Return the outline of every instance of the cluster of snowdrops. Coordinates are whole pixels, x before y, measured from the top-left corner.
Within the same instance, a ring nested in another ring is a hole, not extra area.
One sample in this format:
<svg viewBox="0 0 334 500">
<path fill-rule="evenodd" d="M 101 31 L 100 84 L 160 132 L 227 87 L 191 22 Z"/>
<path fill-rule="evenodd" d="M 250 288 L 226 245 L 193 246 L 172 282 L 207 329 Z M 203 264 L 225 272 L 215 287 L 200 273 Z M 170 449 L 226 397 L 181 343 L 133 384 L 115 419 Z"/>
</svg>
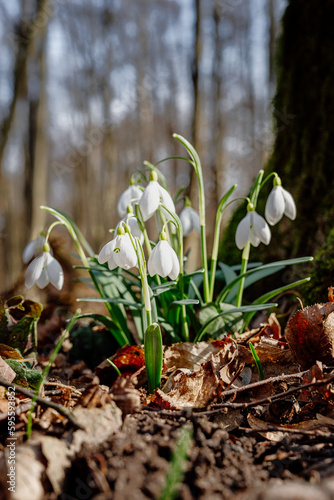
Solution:
<svg viewBox="0 0 334 500">
<path fill-rule="evenodd" d="M 117 208 L 121 219 L 113 232 L 113 237 L 96 255 L 72 219 L 61 211 L 48 207 L 41 207 L 56 217 L 57 221 L 50 225 L 49 229 L 28 244 L 24 251 L 23 259 L 28 265 L 25 277 L 25 284 L 28 289 L 37 284 L 41 289 L 50 283 L 58 289 L 62 289 L 64 278 L 62 267 L 52 254 L 48 241 L 50 233 L 57 224 L 65 225 L 72 236 L 82 263 L 80 267 L 86 269 L 90 277 L 90 284 L 97 289 L 99 296 L 87 300 L 104 302 L 109 316 L 90 315 L 105 325 L 121 346 L 133 343 L 144 343 L 146 365 L 150 392 L 159 386 L 162 362 L 162 326 L 166 342 L 198 341 L 205 335 L 226 335 L 226 328 L 243 331 L 256 311 L 275 306 L 269 301 L 283 291 L 306 282 L 308 278 L 271 291 L 247 305 L 242 304 L 244 288 L 287 265 L 308 261 L 312 258 L 294 259 L 263 265 L 249 263 L 250 245 L 257 246 L 262 243 L 269 245 L 271 237 L 269 225 L 277 224 L 284 215 L 294 220 L 296 216 L 296 207 L 292 195 L 282 187 L 280 177 L 274 172 L 264 178 L 264 171 L 260 170 L 248 197 L 230 199 L 237 185 L 232 186 L 222 198 L 217 210 L 212 251 L 210 260 L 207 253 L 204 185 L 201 163 L 197 153 L 190 143 L 180 135 L 173 135 L 184 146 L 189 156 L 176 158 L 189 162 L 195 170 L 199 191 L 199 206 L 194 209 L 188 198 L 182 196 L 182 189 L 178 193 L 184 200 L 184 209 L 177 215 L 174 202 L 168 190 L 164 177 L 156 166 L 174 157 L 167 158 L 154 165 L 144 161 L 149 176 L 142 173 L 139 179 L 131 177 L 129 186 L 120 197 Z M 218 262 L 218 253 L 221 223 L 224 210 L 233 202 L 247 199 L 247 211 L 236 230 L 235 243 L 242 252 L 240 266 L 231 266 Z M 183 238 L 194 230 L 200 232 L 202 268 L 192 273 L 187 273 L 185 267 L 186 260 L 183 250 Z M 264 218 L 256 211 L 259 194 L 268 180 L 274 183 L 266 202 Z M 149 239 L 145 224 L 155 214 L 160 237 L 155 243 Z M 132 316 L 136 329 L 135 335 L 128 325 L 128 316 Z M 214 287 L 217 279 L 222 283 L 219 287 Z"/>
</svg>

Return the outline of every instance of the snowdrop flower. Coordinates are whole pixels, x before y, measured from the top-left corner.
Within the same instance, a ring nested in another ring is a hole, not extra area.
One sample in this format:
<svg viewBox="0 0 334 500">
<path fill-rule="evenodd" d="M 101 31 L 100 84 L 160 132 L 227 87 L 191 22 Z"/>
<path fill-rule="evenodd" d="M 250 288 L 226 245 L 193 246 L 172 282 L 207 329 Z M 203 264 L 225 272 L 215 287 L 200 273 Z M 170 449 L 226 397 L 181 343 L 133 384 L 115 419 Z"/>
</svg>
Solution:
<svg viewBox="0 0 334 500">
<path fill-rule="evenodd" d="M 102 264 L 108 261 L 108 266 L 110 270 L 120 267 L 124 269 L 128 269 L 138 266 L 137 255 L 131 241 L 129 234 L 125 232 L 122 226 L 119 226 L 117 230 L 115 238 L 109 242 L 103 247 L 98 256 L 98 262 Z"/>
<path fill-rule="evenodd" d="M 144 240 L 144 236 L 139 226 L 137 218 L 131 211 L 128 211 L 127 215 L 117 224 L 116 229 L 116 233 L 118 228 L 119 227 L 124 223 L 128 225 L 130 229 L 132 235 L 139 238 L 141 244 L 143 244 Z M 132 210 L 132 208 L 130 204 L 128 208 L 128 209 Z"/>
<path fill-rule="evenodd" d="M 195 211 L 191 206 L 187 205 L 186 205 L 181 212 L 179 216 L 182 226 L 183 232 L 183 236 L 188 236 L 194 229 L 198 232 L 200 233 L 200 218 L 198 212 Z"/>
<path fill-rule="evenodd" d="M 148 260 L 148 271 L 150 276 L 153 276 L 157 274 L 163 277 L 168 277 L 174 281 L 178 276 L 180 271 L 180 266 L 178 258 L 175 252 L 166 240 L 167 237 L 165 232 L 162 232 L 160 236 L 160 240 L 153 249 Z"/>
<path fill-rule="evenodd" d="M 23 252 L 22 259 L 24 264 L 27 264 L 33 257 L 37 257 L 39 255 L 43 252 L 43 247 L 45 243 L 45 237 L 42 233 L 39 236 L 28 243 L 25 248 Z"/>
<path fill-rule="evenodd" d="M 254 210 L 253 206 L 250 202 L 247 208 L 248 210 L 247 215 L 242 219 L 238 225 L 235 238 L 237 247 L 241 250 L 245 247 L 248 241 L 255 247 L 256 247 L 262 242 L 268 245 L 271 239 L 271 235 L 269 227 L 265 219 L 261 216 Z"/>
<path fill-rule="evenodd" d="M 25 285 L 29 290 L 33 285 L 37 284 L 38 287 L 42 289 L 46 287 L 50 283 L 60 291 L 64 282 L 64 274 L 61 266 L 57 260 L 50 253 L 49 245 L 46 243 L 43 247 L 43 251 L 41 255 L 34 259 L 29 265 L 26 271 L 25 278 Z"/>
<path fill-rule="evenodd" d="M 156 172 L 152 171 L 151 174 L 149 183 L 145 189 L 140 199 L 139 203 L 139 207 L 141 211 L 144 221 L 148 220 L 156 211 L 159 207 L 160 203 L 164 204 L 170 211 L 175 212 L 175 206 L 173 201 L 170 195 L 166 189 L 159 185 L 158 181 L 158 177 Z"/>
<path fill-rule="evenodd" d="M 130 184 L 130 186 L 123 192 L 118 201 L 117 210 L 120 217 L 122 217 L 126 216 L 127 212 L 128 206 L 134 203 L 139 201 L 143 193 L 143 192 L 139 187 L 138 185 Z"/>
<path fill-rule="evenodd" d="M 284 214 L 292 220 L 296 219 L 296 206 L 294 201 L 292 195 L 281 186 L 281 182 L 279 178 L 276 178 L 274 182 L 274 186 L 271 192 L 268 197 L 265 208 L 265 217 L 270 225 L 274 225 L 281 220 Z"/>
</svg>

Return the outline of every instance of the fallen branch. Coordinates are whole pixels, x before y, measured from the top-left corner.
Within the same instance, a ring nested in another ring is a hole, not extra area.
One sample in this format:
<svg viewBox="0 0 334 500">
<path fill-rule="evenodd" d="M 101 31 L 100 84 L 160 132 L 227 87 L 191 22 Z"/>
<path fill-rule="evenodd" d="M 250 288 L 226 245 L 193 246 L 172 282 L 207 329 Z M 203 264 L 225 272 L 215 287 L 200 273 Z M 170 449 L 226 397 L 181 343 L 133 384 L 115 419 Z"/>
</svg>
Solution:
<svg viewBox="0 0 334 500">
<path fill-rule="evenodd" d="M 309 370 L 304 371 L 291 374 L 283 374 L 279 376 L 272 377 L 240 387 L 235 389 L 231 389 L 227 391 L 225 391 L 220 395 L 223 397 L 231 395 L 256 388 L 260 386 L 266 385 L 266 384 L 284 380 L 291 378 L 299 378 L 306 374 Z M 211 406 L 217 406 L 215 405 L 217 404 L 213 405 Z"/>
<path fill-rule="evenodd" d="M 269 397 L 247 403 L 222 403 L 216 404 L 214 409 L 205 411 L 198 411 L 194 408 L 189 408 L 182 410 L 169 410 L 171 411 L 157 409 L 148 407 L 144 407 L 143 410 L 159 413 L 160 416 L 167 417 L 182 417 L 191 418 L 192 415 L 201 416 L 209 416 L 218 413 L 223 409 L 229 409 L 233 410 L 242 409 L 246 409 L 265 404 L 284 398 L 296 392 L 307 389 L 310 387 L 315 387 L 327 384 L 334 380 L 334 374 L 325 379 L 319 380 L 298 386 Z M 187 412 L 184 410 L 192 410 Z"/>
<path fill-rule="evenodd" d="M 36 404 L 38 404 L 43 407 L 49 407 L 57 411 L 61 415 L 68 419 L 74 427 L 84 430 L 84 428 L 76 419 L 73 415 L 71 411 L 67 410 L 63 405 L 58 404 L 51 401 L 48 401 L 39 396 L 35 396 L 35 400 Z M 31 399 L 34 397 L 34 392 L 27 389 L 21 387 L 14 383 L 10 383 L 0 376 L 0 384 L 7 388 L 14 387 L 15 391 Z"/>
</svg>

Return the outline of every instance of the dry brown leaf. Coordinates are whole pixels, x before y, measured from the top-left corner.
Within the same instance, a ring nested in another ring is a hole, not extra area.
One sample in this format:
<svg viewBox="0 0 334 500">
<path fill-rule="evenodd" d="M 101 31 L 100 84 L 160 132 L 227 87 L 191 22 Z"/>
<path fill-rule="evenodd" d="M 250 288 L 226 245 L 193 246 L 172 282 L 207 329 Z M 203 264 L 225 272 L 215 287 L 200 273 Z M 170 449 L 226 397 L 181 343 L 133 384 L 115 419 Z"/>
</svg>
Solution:
<svg viewBox="0 0 334 500">
<path fill-rule="evenodd" d="M 315 364 L 317 360 L 330 365 L 334 360 L 334 302 L 329 302 L 325 304 L 316 304 L 297 311 L 293 317 L 288 322 L 285 331 L 285 337 L 298 363 L 301 365 L 302 369 L 306 369 Z"/>
<path fill-rule="evenodd" d="M 243 414 L 241 410 L 233 410 L 232 412 L 228 411 L 229 412 L 220 412 L 213 415 L 212 421 L 218 424 L 222 428 L 228 432 L 231 432 L 242 424 L 244 418 Z"/>
<path fill-rule="evenodd" d="M 138 408 L 141 406 L 140 395 L 139 391 L 135 387 L 136 381 L 134 377 L 119 377 L 114 384 L 111 389 L 111 396 L 124 415 L 130 414 L 134 412 L 136 408 Z"/>
<path fill-rule="evenodd" d="M 111 399 L 107 389 L 93 383 L 87 386 L 77 403 L 77 406 L 81 406 L 85 408 L 90 408 L 103 407 L 110 403 Z"/>
<path fill-rule="evenodd" d="M 255 417 L 250 413 L 247 416 L 247 420 L 251 428 L 261 431 L 266 431 L 265 434 L 260 434 L 268 439 L 280 441 L 284 436 L 284 430 L 290 429 L 304 431 L 310 431 L 317 430 L 328 431 L 328 429 L 324 428 L 324 422 L 322 418 L 309 420 L 293 424 L 277 425 L 274 426 L 279 430 L 275 431 L 268 431 L 272 425 L 272 423 L 264 421 Z M 274 435 L 268 438 L 268 433 L 272 433 Z M 331 421 L 330 425 L 331 426 L 333 425 Z M 328 420 L 332 421 L 332 419 Z"/>
<path fill-rule="evenodd" d="M 70 447 L 70 451 L 73 453 L 79 451 L 80 447 L 84 444 L 97 446 L 104 441 L 121 427 L 122 423 L 121 412 L 114 402 L 112 402 L 103 408 L 86 408 L 76 407 L 73 411 L 73 415 L 79 423 L 85 427 L 85 430 L 78 429 L 74 432 Z"/>
<path fill-rule="evenodd" d="M 7 482 L 8 478 L 7 474 L 11 471 L 8 458 L 9 449 L 6 448 L 0 460 L 0 488 L 2 485 L 2 491 L 7 493 L 6 499 L 19 500 L 43 500 L 45 493 L 42 481 L 41 480 L 45 469 L 42 460 L 40 446 L 29 443 L 27 446 L 16 446 L 15 453 L 15 490 L 11 492 L 10 497 L 8 489 L 9 484 Z"/>
<path fill-rule="evenodd" d="M 65 417 L 61 416 L 55 409 L 48 407 L 42 414 L 39 419 L 34 420 L 41 428 L 45 430 L 49 428 L 52 424 L 61 422 L 61 421 L 65 419 Z"/>
<path fill-rule="evenodd" d="M 255 430 L 261 431 L 260 434 L 261 435 L 270 441 L 279 442 L 285 437 L 285 435 L 283 431 L 269 431 L 268 429 L 270 425 L 270 424 L 255 417 L 250 413 L 248 413 L 247 418 L 247 420 L 251 428 Z"/>
<path fill-rule="evenodd" d="M 120 370 L 123 376 L 131 376 L 139 370 L 145 365 L 144 352 L 143 348 L 139 346 L 125 346 L 117 351 L 115 355 L 109 358 Z M 114 383 L 117 377 L 117 374 L 115 370 L 110 364 L 107 359 L 95 368 L 95 374 L 100 378 L 101 383 L 110 386 Z"/>
<path fill-rule="evenodd" d="M 210 353 L 209 360 L 201 364 L 199 368 L 195 371 L 190 371 L 189 368 L 180 368 L 171 374 L 162 391 L 158 390 L 154 395 L 149 398 L 151 406 L 162 408 L 179 409 L 185 407 L 193 407 L 200 408 L 204 407 L 214 399 L 231 381 L 237 370 L 240 365 L 237 356 L 238 351 L 236 342 L 231 339 L 224 339 L 224 341 L 217 341 L 220 348 L 217 352 L 215 347 L 216 342 L 209 343 L 201 342 L 201 346 L 194 350 L 190 349 L 190 354 L 188 355 L 188 346 L 178 344 L 179 348 L 176 351 L 177 355 L 169 356 L 169 360 L 170 366 L 174 366 L 170 360 L 172 359 L 177 361 L 184 360 L 186 364 L 193 366 L 198 366 L 200 356 L 199 353 L 208 350 Z"/>
<path fill-rule="evenodd" d="M 261 343 L 255 346 L 255 349 L 258 356 L 262 365 L 271 364 L 290 365 L 292 360 L 292 356 L 290 351 L 286 349 L 282 349 L 279 345 L 273 345 L 266 343 Z M 240 359 L 246 364 L 254 364 L 254 359 L 250 350 L 243 346 L 239 345 L 238 347 Z"/>
<path fill-rule="evenodd" d="M 212 355 L 217 354 L 225 345 L 227 343 L 234 342 L 230 339 L 217 340 L 213 340 L 206 342 L 199 342 L 195 343 L 185 342 L 174 344 L 166 349 L 164 356 L 164 363 L 167 370 L 172 368 L 177 369 L 177 368 L 188 369 L 192 371 L 200 370 L 202 364 L 210 360 Z"/>
<path fill-rule="evenodd" d="M 327 427 L 331 427 L 334 428 L 334 419 L 323 415 L 321 414 L 317 414 L 316 416 L 318 421 L 323 425 Z"/>
<path fill-rule="evenodd" d="M 106 440 L 122 426 L 121 412 L 113 402 L 103 408 L 75 408 L 73 412 L 76 419 L 84 426 L 85 430 L 79 429 L 69 434 L 67 441 L 56 438 L 33 433 L 31 440 L 21 445 L 17 445 L 15 450 L 16 456 L 16 489 L 10 498 L 14 500 L 42 500 L 49 489 L 48 482 L 44 480 L 47 476 L 57 496 L 62 492 L 62 488 L 67 468 L 74 457 L 81 449 L 83 445 L 91 445 L 98 446 Z M 8 457 L 6 453 L 10 451 L 7 448 L 0 461 L 0 488 L 7 492 Z"/>
<path fill-rule="evenodd" d="M 0 374 L 4 379 L 10 383 L 15 379 L 16 375 L 15 371 L 3 360 L 1 356 L 0 357 Z"/>
</svg>

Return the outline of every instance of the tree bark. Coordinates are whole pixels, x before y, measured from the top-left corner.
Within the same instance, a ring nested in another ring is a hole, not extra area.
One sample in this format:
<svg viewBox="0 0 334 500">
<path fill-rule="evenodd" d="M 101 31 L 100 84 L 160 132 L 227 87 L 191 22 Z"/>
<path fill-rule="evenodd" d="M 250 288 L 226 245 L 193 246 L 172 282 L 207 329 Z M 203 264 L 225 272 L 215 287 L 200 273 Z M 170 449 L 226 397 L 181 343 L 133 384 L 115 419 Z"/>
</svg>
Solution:
<svg viewBox="0 0 334 500">
<path fill-rule="evenodd" d="M 315 267 L 313 273 L 314 279 L 308 288 L 307 297 L 308 302 L 326 300 L 328 286 L 333 284 L 334 276 L 333 272 L 334 252 L 333 247 L 334 207 L 333 203 L 334 181 L 333 171 L 334 159 L 334 68 L 333 60 L 334 48 L 334 0 L 316 1 L 290 0 L 282 20 L 282 34 L 278 44 L 277 73 L 277 91 L 274 100 L 274 118 L 276 135 L 273 152 L 266 168 L 266 174 L 275 171 L 281 177 L 283 186 L 294 195 L 297 207 L 297 217 L 294 223 L 285 218 L 272 229 L 272 239 L 269 247 L 262 245 L 257 249 L 252 251 L 252 260 L 268 261 L 315 254 L 319 250 L 327 258 L 326 272 L 322 272 L 320 277 Z M 238 222 L 245 212 L 241 209 L 236 212 L 225 236 L 222 258 L 235 256 L 237 252 L 232 248 L 235 231 Z M 280 277 L 284 282 L 291 281 L 305 277 L 306 271 L 300 267 Z M 264 211 L 265 198 L 259 206 L 260 214 Z M 268 185 L 266 195 L 272 187 Z"/>
</svg>

